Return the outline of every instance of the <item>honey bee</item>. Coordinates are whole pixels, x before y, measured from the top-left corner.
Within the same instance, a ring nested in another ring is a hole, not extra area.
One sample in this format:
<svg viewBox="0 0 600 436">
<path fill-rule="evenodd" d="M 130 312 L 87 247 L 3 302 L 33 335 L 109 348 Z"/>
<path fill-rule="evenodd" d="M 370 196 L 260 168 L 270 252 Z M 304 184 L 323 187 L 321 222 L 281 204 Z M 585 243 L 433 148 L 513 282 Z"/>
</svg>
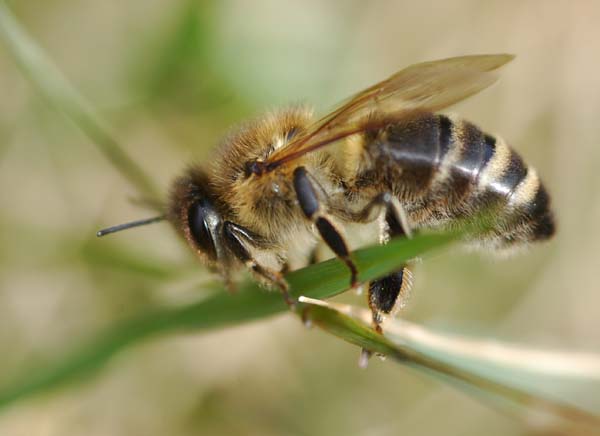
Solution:
<svg viewBox="0 0 600 436">
<path fill-rule="evenodd" d="M 174 182 L 164 216 L 106 229 L 102 234 L 167 218 L 205 265 L 219 272 L 227 284 L 231 286 L 231 272 L 244 265 L 260 281 L 279 288 L 289 304 L 293 304 L 283 274 L 310 263 L 312 251 L 321 240 L 349 267 L 351 288 L 358 286 L 357 271 L 345 234 L 348 224 L 367 224 L 381 219 L 381 239 L 410 236 L 421 228 L 450 228 L 459 220 L 467 220 L 486 210 L 494 210 L 494 223 L 491 229 L 471 236 L 471 241 L 493 250 L 503 250 L 550 238 L 555 230 L 549 197 L 536 172 L 502 138 L 486 134 L 470 122 L 438 112 L 486 88 L 497 80 L 497 70 L 512 59 L 512 55 L 496 54 L 457 57 L 412 65 L 354 96 L 323 118 L 315 120 L 310 109 L 299 105 L 271 113 L 245 124 L 227 136 L 208 164 L 192 166 Z M 368 302 L 373 314 L 373 325 L 378 331 L 384 316 L 395 313 L 411 285 L 413 276 L 406 265 L 387 276 L 370 282 L 368 288 Z"/>
</svg>

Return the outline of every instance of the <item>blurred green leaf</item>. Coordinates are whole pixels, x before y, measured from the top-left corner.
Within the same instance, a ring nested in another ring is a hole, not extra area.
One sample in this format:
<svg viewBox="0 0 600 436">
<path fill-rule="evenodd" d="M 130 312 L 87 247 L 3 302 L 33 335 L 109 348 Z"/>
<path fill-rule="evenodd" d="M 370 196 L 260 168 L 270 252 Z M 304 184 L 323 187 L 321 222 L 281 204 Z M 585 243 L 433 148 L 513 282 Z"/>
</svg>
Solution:
<svg viewBox="0 0 600 436">
<path fill-rule="evenodd" d="M 235 295 L 230 295 L 225 292 L 218 292 L 200 302 L 182 307 L 161 309 L 117 326 L 97 339 L 67 355 L 54 365 L 32 369 L 12 385 L 0 390 L 0 407 L 38 392 L 42 392 L 73 379 L 101 366 L 115 353 L 148 337 L 173 331 L 184 330 L 198 331 L 225 327 L 265 317 L 285 311 L 287 307 L 279 293 L 262 291 L 256 283 L 244 283 Z M 381 276 L 396 269 L 405 262 L 432 250 L 447 245 L 458 236 L 453 233 L 422 235 L 410 240 L 402 239 L 394 240 L 387 244 L 358 250 L 353 255 L 360 272 L 359 279 L 365 281 Z M 294 296 L 306 295 L 315 298 L 327 298 L 347 290 L 349 283 L 349 274 L 345 265 L 334 259 L 286 275 Z"/>
<path fill-rule="evenodd" d="M 86 241 L 81 246 L 77 246 L 76 252 L 72 254 L 76 260 L 82 260 L 91 266 L 139 276 L 145 279 L 156 280 L 166 280 L 178 277 L 189 272 L 194 268 L 198 267 L 197 263 L 186 265 L 174 264 L 161 259 L 150 257 L 147 253 L 143 253 L 138 250 L 133 250 L 123 244 L 105 243 L 100 243 L 95 239 Z"/>
<path fill-rule="evenodd" d="M 0 0 L 0 36 L 15 59 L 24 74 L 45 98 L 75 123 L 93 142 L 97 147 L 121 174 L 138 190 L 141 195 L 154 203 L 160 198 L 154 185 L 146 173 L 125 152 L 105 123 L 89 104 L 69 83 L 64 76 L 20 25 L 7 6 L 4 0 Z"/>
<path fill-rule="evenodd" d="M 160 32 L 158 39 L 154 33 L 146 48 L 141 49 L 141 55 L 136 52 L 133 56 L 134 61 L 131 87 L 141 94 L 140 100 L 150 103 L 157 101 L 165 101 L 185 107 L 186 112 L 209 109 L 211 116 L 220 105 L 231 98 L 233 94 L 232 88 L 216 70 L 214 65 L 218 55 L 218 49 L 214 40 L 215 4 L 211 2 L 200 2 L 196 0 L 188 0 L 179 12 L 175 21 L 167 30 Z"/>
</svg>

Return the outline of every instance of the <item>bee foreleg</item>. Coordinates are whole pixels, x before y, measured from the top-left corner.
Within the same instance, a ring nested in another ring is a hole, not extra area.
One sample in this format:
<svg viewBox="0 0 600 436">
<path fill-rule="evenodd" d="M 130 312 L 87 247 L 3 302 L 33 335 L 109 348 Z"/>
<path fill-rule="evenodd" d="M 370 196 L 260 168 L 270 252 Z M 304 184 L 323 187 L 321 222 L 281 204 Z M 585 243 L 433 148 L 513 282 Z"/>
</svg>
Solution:
<svg viewBox="0 0 600 436">
<path fill-rule="evenodd" d="M 269 283 L 273 284 L 279 288 L 286 302 L 290 307 L 294 307 L 295 303 L 294 299 L 289 294 L 289 287 L 282 274 L 278 271 L 260 265 L 252 256 L 246 245 L 252 243 L 252 239 L 251 232 L 241 226 L 226 220 L 223 224 L 223 238 L 227 247 L 235 257 L 243 263 L 255 274 Z"/>
<path fill-rule="evenodd" d="M 338 258 L 342 260 L 350 270 L 351 274 L 351 279 L 350 283 L 351 287 L 356 287 L 358 283 L 358 271 L 350 256 L 350 252 L 346 243 L 340 232 L 332 222 L 328 216 L 320 198 L 314 183 L 309 174 L 304 167 L 298 167 L 294 172 L 294 186 L 300 206 L 306 218 L 313 222 L 321 237 Z"/>
</svg>

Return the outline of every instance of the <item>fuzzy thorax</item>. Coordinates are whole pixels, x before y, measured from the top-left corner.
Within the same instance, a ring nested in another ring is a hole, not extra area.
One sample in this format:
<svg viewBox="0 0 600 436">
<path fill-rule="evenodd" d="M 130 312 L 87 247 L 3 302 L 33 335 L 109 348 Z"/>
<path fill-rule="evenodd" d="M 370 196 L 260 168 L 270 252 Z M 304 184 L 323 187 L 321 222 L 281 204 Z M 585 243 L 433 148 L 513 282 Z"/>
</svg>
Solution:
<svg viewBox="0 0 600 436">
<path fill-rule="evenodd" d="M 294 232 L 302 220 L 297 219 L 298 210 L 292 183 L 294 169 L 301 164 L 312 168 L 317 160 L 317 156 L 308 156 L 261 175 L 249 174 L 246 168 L 247 163 L 255 161 L 264 161 L 271 153 L 285 145 L 296 135 L 300 134 L 312 120 L 312 110 L 298 106 L 276 112 L 272 112 L 245 125 L 226 137 L 217 151 L 216 156 L 210 167 L 211 181 L 213 190 L 218 197 L 231 206 L 236 222 L 247 227 L 269 239 L 280 239 Z"/>
</svg>

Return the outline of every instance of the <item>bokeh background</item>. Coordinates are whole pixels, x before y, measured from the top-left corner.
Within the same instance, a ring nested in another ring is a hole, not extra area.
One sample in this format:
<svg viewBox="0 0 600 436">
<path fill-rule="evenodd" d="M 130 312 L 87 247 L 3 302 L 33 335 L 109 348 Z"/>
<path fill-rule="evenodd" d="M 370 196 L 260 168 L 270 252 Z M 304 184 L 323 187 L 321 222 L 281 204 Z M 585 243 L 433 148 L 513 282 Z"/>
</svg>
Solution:
<svg viewBox="0 0 600 436">
<path fill-rule="evenodd" d="M 500 133 L 537 167 L 552 194 L 560 229 L 554 241 L 506 261 L 476 254 L 440 254 L 418 266 L 415 292 L 403 316 L 413 321 L 449 331 L 496 337 L 538 346 L 600 351 L 599 330 L 600 174 L 600 122 L 600 3 L 591 0 L 557 1 L 305 1 L 76 0 L 12 1 L 14 12 L 74 84 L 111 123 L 128 152 L 150 171 L 164 190 L 187 162 L 204 160 L 230 125 L 272 107 L 292 102 L 311 102 L 321 114 L 341 99 L 411 63 L 464 54 L 507 52 L 518 55 L 496 86 L 453 109 L 491 133 Z M 95 377 L 11 407 L 0 416 L 0 435 L 166 435 L 234 434 L 481 435 L 561 434 L 563 430 L 525 415 L 521 419 L 404 367 L 374 359 L 366 371 L 357 368 L 358 349 L 317 330 L 308 330 L 288 314 L 236 328 L 199 335 L 168 336 L 146 342 L 118 355 Z M 198 300 L 207 276 L 167 224 L 158 224 L 99 241 L 94 237 L 97 228 L 147 216 L 148 212 L 131 201 L 134 191 L 72 122 L 47 104 L 24 78 L 4 46 L 0 47 L 0 387 L 27 369 L 53 361 L 100 330 L 153 307 Z M 364 304 L 360 297 L 346 296 L 347 301 Z"/>
</svg>

